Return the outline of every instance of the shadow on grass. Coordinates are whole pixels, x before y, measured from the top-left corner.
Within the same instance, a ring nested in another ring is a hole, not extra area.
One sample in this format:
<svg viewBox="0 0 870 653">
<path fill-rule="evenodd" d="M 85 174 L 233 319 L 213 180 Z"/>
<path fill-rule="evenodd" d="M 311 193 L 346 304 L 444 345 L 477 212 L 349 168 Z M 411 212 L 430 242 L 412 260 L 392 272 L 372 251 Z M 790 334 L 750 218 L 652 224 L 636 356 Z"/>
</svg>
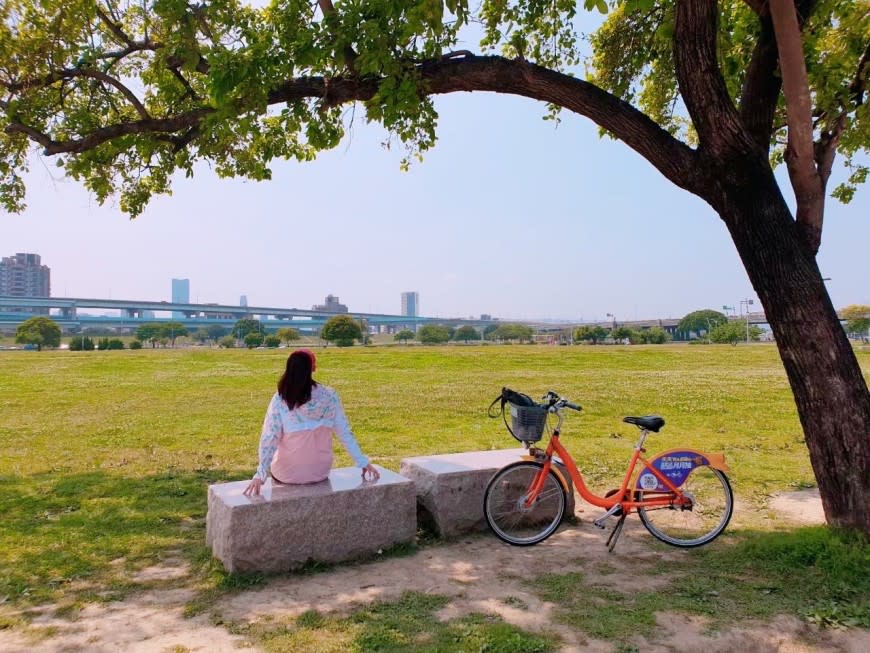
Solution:
<svg viewBox="0 0 870 653">
<path fill-rule="evenodd" d="M 241 474 L 212 469 L 193 471 L 175 470 L 136 479 L 103 470 L 78 474 L 46 474 L 29 477 L 0 477 L 0 602 L 5 598 L 10 604 L 23 606 L 53 602 L 101 601 L 118 600 L 135 590 L 153 587 L 178 585 L 179 579 L 171 575 L 163 581 L 159 574 L 138 578 L 135 572 L 162 562 L 173 566 L 183 561 L 191 574 L 183 578 L 184 585 L 196 588 L 196 595 L 185 608 L 188 617 L 206 610 L 218 597 L 262 585 L 271 575 L 256 573 L 227 573 L 205 544 L 205 522 L 208 484 L 235 479 Z M 314 574 L 367 560 L 363 558 L 345 563 L 329 564 L 311 562 L 294 573 Z M 370 559 L 411 555 L 418 549 L 413 545 L 395 545 Z"/>
<path fill-rule="evenodd" d="M 56 600 L 70 594 L 104 600 L 117 598 L 133 586 L 142 587 L 130 578 L 135 571 L 169 558 L 195 562 L 205 560 L 204 529 L 208 485 L 231 477 L 225 470 L 171 471 L 147 477 L 132 478 L 105 471 L 71 474 L 43 474 L 30 477 L 0 476 L 0 598 L 7 597 L 10 603 L 39 603 Z"/>
<path fill-rule="evenodd" d="M 620 591 L 600 580 L 589 583 L 584 573 L 552 574 L 535 580 L 535 589 L 542 598 L 557 604 L 555 619 L 590 636 L 630 646 L 635 635 L 654 636 L 657 626 L 655 615 L 659 612 L 675 612 L 703 617 L 710 631 L 751 620 L 765 620 L 779 614 L 790 614 L 823 627 L 870 627 L 870 545 L 863 535 L 832 530 L 826 527 L 808 527 L 780 532 L 735 531 L 731 537 L 705 548 L 686 551 L 684 555 L 657 562 L 654 569 L 632 564 L 637 575 L 654 575 L 668 580 L 655 590 Z"/>
</svg>

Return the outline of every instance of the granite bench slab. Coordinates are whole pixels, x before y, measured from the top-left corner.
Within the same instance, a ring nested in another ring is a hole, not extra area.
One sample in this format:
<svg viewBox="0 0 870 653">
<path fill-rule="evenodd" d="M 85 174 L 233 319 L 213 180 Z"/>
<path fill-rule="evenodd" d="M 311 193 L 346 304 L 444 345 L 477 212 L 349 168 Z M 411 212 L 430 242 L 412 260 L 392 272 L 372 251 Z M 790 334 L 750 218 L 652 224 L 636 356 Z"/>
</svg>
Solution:
<svg viewBox="0 0 870 653">
<path fill-rule="evenodd" d="M 405 458 L 401 461 L 400 474 L 414 481 L 417 493 L 418 519 L 434 527 L 440 536 L 449 538 L 471 532 L 487 529 L 483 508 L 485 489 L 490 480 L 497 471 L 508 464 L 520 461 L 527 451 L 521 448 L 501 450 L 481 451 Z M 568 483 L 569 488 L 565 517 L 573 517 L 575 504 L 572 481 L 563 467 L 563 475 Z"/>
<path fill-rule="evenodd" d="M 416 534 L 416 508 L 414 484 L 408 479 L 376 465 L 381 476 L 378 481 L 363 481 L 360 469 L 355 467 L 333 469 L 325 482 L 304 485 L 281 485 L 269 480 L 264 484 L 259 497 L 248 497 L 242 494 L 249 481 L 214 484 L 209 487 L 206 526 L 206 543 L 229 572 L 247 571 L 280 572 L 300 567 L 310 560 L 331 563 L 360 558 L 396 544 L 414 542 Z"/>
</svg>

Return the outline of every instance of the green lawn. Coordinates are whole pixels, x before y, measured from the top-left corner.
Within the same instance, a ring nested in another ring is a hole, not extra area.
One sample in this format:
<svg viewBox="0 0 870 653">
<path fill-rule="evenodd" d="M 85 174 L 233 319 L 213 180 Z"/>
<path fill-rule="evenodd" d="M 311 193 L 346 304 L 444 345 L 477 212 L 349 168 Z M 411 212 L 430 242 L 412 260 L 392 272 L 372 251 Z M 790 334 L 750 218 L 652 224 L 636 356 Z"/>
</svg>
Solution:
<svg viewBox="0 0 870 653">
<path fill-rule="evenodd" d="M 256 448 L 263 415 L 287 356 L 287 350 L 149 350 L 92 352 L 0 352 L 0 596 L 14 605 L 51 601 L 109 600 L 130 590 L 128 571 L 150 564 L 172 551 L 195 563 L 203 587 L 238 586 L 210 563 L 203 541 L 207 483 L 250 477 L 256 465 Z M 605 490 L 619 480 L 635 439 L 636 429 L 620 422 L 623 415 L 660 413 L 668 426 L 648 439 L 650 453 L 681 445 L 726 453 L 735 494 L 747 509 L 736 513 L 732 530 L 764 528 L 764 504 L 768 494 L 815 484 L 793 401 L 775 346 L 526 346 L 380 347 L 318 350 L 318 380 L 338 389 L 362 448 L 375 462 L 395 470 L 406 456 L 516 446 L 500 421 L 486 418 L 486 408 L 504 385 L 537 397 L 550 388 L 582 404 L 585 413 L 568 417 L 563 439 L 594 489 Z M 868 352 L 858 351 L 862 365 L 868 370 Z M 339 448 L 338 464 L 350 464 L 347 455 Z"/>
</svg>

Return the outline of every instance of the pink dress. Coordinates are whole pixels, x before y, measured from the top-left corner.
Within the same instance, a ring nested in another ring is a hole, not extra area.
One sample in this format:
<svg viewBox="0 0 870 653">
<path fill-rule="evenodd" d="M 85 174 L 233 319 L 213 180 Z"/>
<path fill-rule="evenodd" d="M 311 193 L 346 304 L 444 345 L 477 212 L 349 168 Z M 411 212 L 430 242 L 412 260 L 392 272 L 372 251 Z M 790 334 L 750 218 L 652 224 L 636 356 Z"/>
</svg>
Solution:
<svg viewBox="0 0 870 653">
<path fill-rule="evenodd" d="M 362 453 L 356 440 L 350 429 L 340 401 L 334 389 L 319 384 L 312 388 L 311 399 L 306 403 L 291 410 L 277 392 L 272 396 L 264 421 L 259 446 L 259 464 L 255 477 L 265 482 L 270 473 L 282 483 L 299 484 L 319 482 L 327 478 L 333 462 L 332 435 L 337 434 L 345 448 L 359 467 L 365 467 L 369 461 Z"/>
</svg>

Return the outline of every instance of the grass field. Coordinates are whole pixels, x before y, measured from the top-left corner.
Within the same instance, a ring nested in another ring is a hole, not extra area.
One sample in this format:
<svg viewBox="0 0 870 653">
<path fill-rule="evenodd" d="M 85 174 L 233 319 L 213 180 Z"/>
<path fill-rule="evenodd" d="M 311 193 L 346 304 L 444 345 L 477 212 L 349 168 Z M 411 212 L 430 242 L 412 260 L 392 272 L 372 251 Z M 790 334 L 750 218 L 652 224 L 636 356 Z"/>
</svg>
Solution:
<svg viewBox="0 0 870 653">
<path fill-rule="evenodd" d="M 208 483 L 250 477 L 257 463 L 257 444 L 263 415 L 287 356 L 287 350 L 147 350 L 104 352 L 0 352 L 0 596 L 14 605 L 113 599 L 130 590 L 129 572 L 155 562 L 165 550 L 179 551 L 198 568 L 203 588 L 236 587 L 245 581 L 228 577 L 209 562 L 204 543 L 205 496 Z M 317 380 L 337 388 L 362 449 L 377 463 L 396 471 L 403 456 L 515 446 L 501 421 L 486 418 L 486 408 L 504 385 L 537 397 L 550 388 L 584 406 L 584 414 L 568 416 L 563 439 L 594 489 L 605 490 L 620 478 L 637 430 L 621 422 L 622 415 L 660 413 L 668 425 L 647 441 L 650 452 L 682 445 L 726 454 L 736 495 L 749 510 L 737 512 L 731 532 L 764 529 L 765 503 L 770 493 L 815 485 L 806 448 L 783 368 L 774 346 L 555 347 L 519 346 L 379 347 L 319 350 Z M 870 591 L 870 581 L 859 573 L 850 591 Z M 870 370 L 870 353 L 857 352 L 863 367 Z M 847 555 L 867 558 L 866 544 Z M 350 464 L 339 446 L 337 464 Z"/>
</svg>

